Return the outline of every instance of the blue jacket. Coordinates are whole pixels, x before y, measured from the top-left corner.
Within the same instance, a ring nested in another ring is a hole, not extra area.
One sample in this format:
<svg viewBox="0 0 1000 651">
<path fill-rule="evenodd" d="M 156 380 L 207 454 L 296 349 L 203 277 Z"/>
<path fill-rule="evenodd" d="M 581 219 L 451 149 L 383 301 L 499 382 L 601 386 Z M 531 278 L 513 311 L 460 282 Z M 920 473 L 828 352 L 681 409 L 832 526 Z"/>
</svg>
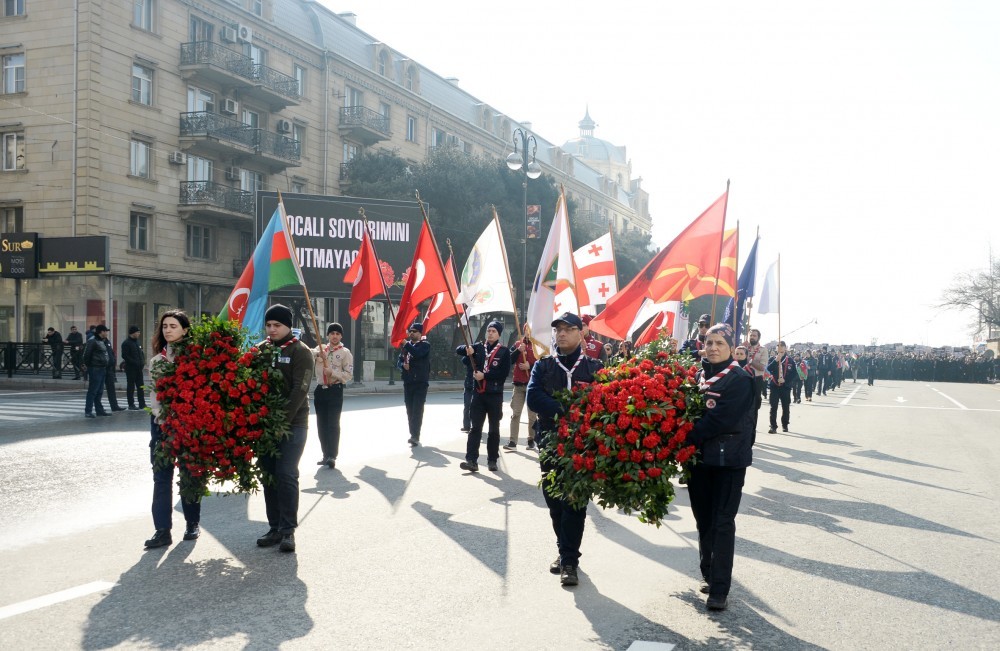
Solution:
<svg viewBox="0 0 1000 651">
<path fill-rule="evenodd" d="M 404 383 L 428 383 L 430 372 L 430 357 L 431 347 L 425 338 L 415 343 L 408 341 L 404 344 L 397 360 L 397 367 L 401 372 L 401 376 Z M 403 368 L 404 362 L 409 364 L 409 371 Z"/>
<path fill-rule="evenodd" d="M 495 346 L 499 347 L 488 368 L 484 369 L 484 365 L 488 356 L 485 342 L 478 342 L 472 346 L 475 370 L 484 371 L 484 384 L 480 384 L 473 379 L 473 389 L 485 388 L 481 393 L 502 393 L 507 378 L 510 373 L 511 365 L 510 351 L 498 341 Z M 467 367 L 467 378 L 470 373 L 470 360 L 464 344 L 456 348 L 456 354 L 462 357 L 462 363 Z M 495 349 L 490 348 L 490 353 Z"/>
<path fill-rule="evenodd" d="M 752 462 L 752 448 L 754 437 L 753 409 L 754 405 L 754 386 L 752 377 L 743 368 L 735 368 L 704 391 L 706 402 L 706 412 L 697 420 L 686 441 L 696 446 L 700 453 L 700 462 L 710 466 L 740 468 L 749 467 Z M 705 359 L 700 377 L 714 369 Z M 717 366 L 716 371 L 723 370 Z"/>
<path fill-rule="evenodd" d="M 526 401 L 529 409 L 537 413 L 535 424 L 536 435 L 535 439 L 540 447 L 544 445 L 547 433 L 555 430 L 555 418 L 563 413 L 562 405 L 553 395 L 556 391 L 567 388 L 567 376 L 565 371 L 559 367 L 556 357 L 547 356 L 540 359 L 533 367 L 526 391 Z M 602 361 L 584 355 L 584 358 L 572 373 L 572 386 L 584 385 L 593 382 L 595 373 L 603 367 Z M 571 354 L 557 357 L 565 368 L 572 369 L 583 349 L 579 348 Z"/>
</svg>

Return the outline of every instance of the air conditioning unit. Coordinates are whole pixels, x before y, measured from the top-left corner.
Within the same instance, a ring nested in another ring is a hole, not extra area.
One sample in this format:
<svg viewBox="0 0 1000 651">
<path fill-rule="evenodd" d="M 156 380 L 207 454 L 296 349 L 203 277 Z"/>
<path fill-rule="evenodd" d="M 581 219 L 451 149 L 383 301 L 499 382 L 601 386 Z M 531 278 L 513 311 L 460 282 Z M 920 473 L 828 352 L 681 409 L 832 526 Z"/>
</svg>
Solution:
<svg viewBox="0 0 1000 651">
<path fill-rule="evenodd" d="M 238 105 L 235 99 L 227 98 L 223 98 L 221 108 L 221 113 L 232 115 L 236 114 L 238 110 Z"/>
<path fill-rule="evenodd" d="M 182 165 L 186 164 L 186 153 L 179 151 L 173 151 L 168 155 L 168 159 L 169 163 L 178 165 Z"/>
<path fill-rule="evenodd" d="M 232 27 L 228 26 L 223 26 L 220 31 L 220 40 L 224 42 L 235 43 L 237 39 L 236 29 Z"/>
<path fill-rule="evenodd" d="M 240 180 L 242 169 L 236 166 L 227 166 L 225 170 L 225 175 L 226 179 L 232 181 L 236 181 Z"/>
<path fill-rule="evenodd" d="M 278 119 L 276 125 L 276 130 L 280 133 L 290 133 L 292 129 L 292 125 L 290 121 L 286 119 Z"/>
<path fill-rule="evenodd" d="M 253 37 L 253 29 L 249 26 L 241 24 L 237 26 L 237 39 L 238 41 L 247 43 L 252 41 Z"/>
</svg>

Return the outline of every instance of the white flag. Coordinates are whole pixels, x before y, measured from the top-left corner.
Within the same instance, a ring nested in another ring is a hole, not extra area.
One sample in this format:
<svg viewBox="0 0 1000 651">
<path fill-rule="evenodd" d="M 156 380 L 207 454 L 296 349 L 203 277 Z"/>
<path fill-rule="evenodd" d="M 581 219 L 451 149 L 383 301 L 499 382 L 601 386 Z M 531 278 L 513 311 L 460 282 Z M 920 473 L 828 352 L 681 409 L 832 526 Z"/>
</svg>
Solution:
<svg viewBox="0 0 1000 651">
<path fill-rule="evenodd" d="M 564 196 L 560 194 L 551 228 L 542 253 L 532 287 L 532 292 L 527 310 L 526 321 L 530 328 L 531 336 L 537 348 L 544 354 L 550 353 L 551 339 L 548 335 L 552 331 L 551 324 L 555 316 L 566 312 L 579 313 L 576 295 L 576 278 L 568 215 Z"/>
<path fill-rule="evenodd" d="M 578 249 L 574 253 L 578 286 L 578 295 L 581 313 L 597 315 L 596 306 L 606 304 L 609 298 L 618 291 L 611 232 L 609 232 Z"/>
<path fill-rule="evenodd" d="M 468 316 L 492 312 L 515 312 L 505 261 L 506 255 L 497 220 L 492 219 L 474 246 L 463 269 L 460 281 L 461 290 L 455 302 L 467 304 L 466 312 Z"/>
<path fill-rule="evenodd" d="M 756 308 L 756 312 L 760 314 L 775 313 L 779 312 L 780 298 L 779 273 L 779 261 L 777 260 L 769 266 L 765 277 Z"/>
</svg>

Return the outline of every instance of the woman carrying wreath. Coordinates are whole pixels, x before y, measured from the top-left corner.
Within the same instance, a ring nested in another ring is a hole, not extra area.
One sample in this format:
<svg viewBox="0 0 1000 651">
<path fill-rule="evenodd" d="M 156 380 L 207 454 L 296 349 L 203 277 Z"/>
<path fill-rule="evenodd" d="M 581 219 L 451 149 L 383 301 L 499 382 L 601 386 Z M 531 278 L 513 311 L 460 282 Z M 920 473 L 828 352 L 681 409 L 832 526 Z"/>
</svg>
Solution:
<svg viewBox="0 0 1000 651">
<path fill-rule="evenodd" d="M 699 375 L 699 389 L 705 398 L 705 411 L 688 434 L 685 442 L 696 446 L 700 454 L 697 462 L 691 469 L 688 485 L 691 508 L 696 521 L 699 538 L 700 569 L 704 580 L 701 591 L 708 594 L 706 605 L 709 610 L 725 610 L 731 582 L 735 542 L 735 519 L 741 499 L 746 469 L 752 462 L 754 386 L 752 378 L 733 357 L 734 333 L 730 325 L 721 323 L 709 328 L 705 336 L 701 371 Z"/>
<path fill-rule="evenodd" d="M 157 400 L 156 385 L 158 380 L 167 376 L 171 371 L 177 344 L 185 338 L 190 328 L 190 320 L 182 310 L 169 310 L 161 316 L 152 341 L 152 354 L 149 363 L 150 376 L 152 380 L 150 392 L 151 424 L 150 458 L 153 471 L 153 487 L 152 513 L 155 530 L 153 537 L 145 541 L 146 550 L 172 544 L 171 530 L 173 505 L 172 492 L 174 464 L 168 460 L 157 458 L 156 452 L 163 437 L 161 426 L 166 418 L 165 410 Z M 196 540 L 200 534 L 200 522 L 201 502 L 188 502 L 182 495 L 182 509 L 187 523 L 183 540 Z M 182 466 L 179 472 L 187 473 Z"/>
</svg>

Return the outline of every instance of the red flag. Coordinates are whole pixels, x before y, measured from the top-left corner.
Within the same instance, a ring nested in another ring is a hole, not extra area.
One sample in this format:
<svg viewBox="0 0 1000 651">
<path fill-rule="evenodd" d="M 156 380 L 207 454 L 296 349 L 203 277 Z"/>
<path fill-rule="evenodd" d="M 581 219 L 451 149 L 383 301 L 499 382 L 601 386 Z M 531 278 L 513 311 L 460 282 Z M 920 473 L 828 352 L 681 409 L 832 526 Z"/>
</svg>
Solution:
<svg viewBox="0 0 1000 651">
<path fill-rule="evenodd" d="M 464 313 L 464 307 L 460 304 L 456 305 L 452 300 L 452 296 L 458 296 L 458 285 L 454 271 L 453 261 L 450 256 L 445 271 L 448 285 L 451 289 L 451 293 L 445 291 L 436 295 L 433 299 L 423 324 L 423 331 L 425 335 L 435 326 L 444 320 L 452 316 Z"/>
<path fill-rule="evenodd" d="M 390 342 L 393 347 L 400 346 L 405 339 L 408 326 L 419 314 L 419 304 L 429 298 L 447 290 L 447 280 L 428 224 L 425 220 L 419 235 L 413 261 L 410 268 L 392 330 Z M 422 334 L 427 334 L 426 328 Z"/>
<path fill-rule="evenodd" d="M 675 300 L 686 301 L 703 294 L 692 294 L 692 289 L 700 291 L 698 285 L 706 275 L 712 277 L 711 293 L 720 258 L 720 243 L 723 231 L 727 196 L 727 191 L 655 256 L 632 281 L 609 300 L 603 312 L 591 321 L 590 328 L 593 332 L 624 341 L 636 316 L 647 298 L 659 303 Z"/>
<path fill-rule="evenodd" d="M 734 228 L 726 230 L 723 236 L 721 262 L 719 266 L 718 283 L 718 293 L 734 298 L 737 281 L 736 276 L 736 262 L 738 247 L 738 230 Z M 689 296 L 696 297 L 714 294 L 716 286 L 715 268 L 709 270 L 705 269 L 690 281 L 685 290 Z M 719 235 L 716 233 L 716 243 Z"/>
<path fill-rule="evenodd" d="M 659 338 L 664 331 L 670 336 L 673 332 L 675 317 L 674 311 L 660 311 L 638 338 L 635 343 L 636 347 L 648 344 Z"/>
<path fill-rule="evenodd" d="M 361 246 L 357 255 L 345 276 L 344 281 L 353 284 L 349 306 L 349 313 L 352 319 L 357 319 L 366 302 L 380 295 L 385 294 L 385 286 L 380 267 L 368 230 L 364 229 Z"/>
</svg>

